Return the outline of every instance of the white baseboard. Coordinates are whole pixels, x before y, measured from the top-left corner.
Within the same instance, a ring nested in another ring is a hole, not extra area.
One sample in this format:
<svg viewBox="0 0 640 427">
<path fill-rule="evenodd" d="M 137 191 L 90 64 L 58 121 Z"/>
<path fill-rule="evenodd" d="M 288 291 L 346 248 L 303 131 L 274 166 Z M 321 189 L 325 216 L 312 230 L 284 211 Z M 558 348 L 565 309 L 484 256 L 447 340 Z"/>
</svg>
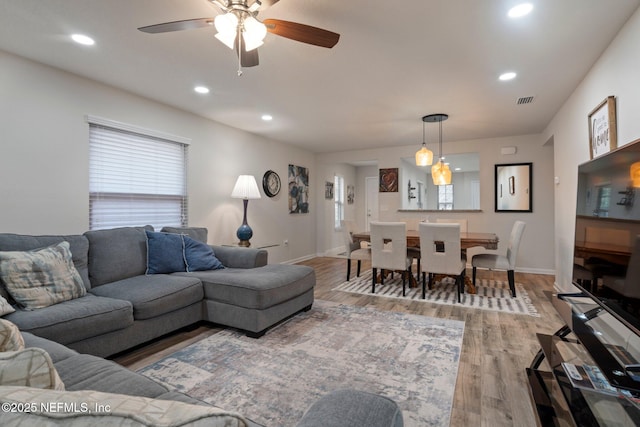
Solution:
<svg viewBox="0 0 640 427">
<path fill-rule="evenodd" d="M 299 262 L 306 261 L 314 258 L 318 255 L 311 254 L 309 255 L 303 256 L 298 258 L 285 261 L 284 261 L 279 264 L 295 264 Z"/>
<path fill-rule="evenodd" d="M 516 268 L 515 271 L 519 273 L 541 274 L 542 275 L 555 275 L 555 270 L 550 269 L 528 268 Z M 471 264 L 467 264 L 467 268 L 472 268 Z M 478 269 L 486 270 L 487 269 L 481 268 Z M 497 271 L 505 271 L 503 270 L 494 270 Z"/>
</svg>

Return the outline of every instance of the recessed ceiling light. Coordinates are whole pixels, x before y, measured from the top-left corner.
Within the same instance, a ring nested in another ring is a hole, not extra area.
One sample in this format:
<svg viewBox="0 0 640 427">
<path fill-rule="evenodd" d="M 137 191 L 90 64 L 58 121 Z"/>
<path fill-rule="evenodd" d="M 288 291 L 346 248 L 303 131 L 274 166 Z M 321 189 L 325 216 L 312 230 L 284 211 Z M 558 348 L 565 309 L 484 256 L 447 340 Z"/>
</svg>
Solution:
<svg viewBox="0 0 640 427">
<path fill-rule="evenodd" d="M 74 42 L 84 45 L 94 45 L 95 41 L 90 37 L 85 35 L 79 34 L 73 34 L 71 37 Z"/>
<path fill-rule="evenodd" d="M 263 116 L 261 117 L 263 121 L 269 121 L 273 120 L 273 117 L 272 116 L 268 114 L 263 114 L 265 115 L 261 115 Z"/>
<path fill-rule="evenodd" d="M 202 86 L 196 86 L 194 89 L 195 92 L 202 94 L 206 94 L 210 92 L 209 88 Z"/>
<path fill-rule="evenodd" d="M 514 79 L 517 75 L 515 72 L 505 72 L 499 76 L 499 80 L 504 81 L 506 81 Z"/>
<path fill-rule="evenodd" d="M 461 168 L 460 167 L 456 167 L 455 169 L 454 167 L 454 171 L 461 171 Z"/>
<path fill-rule="evenodd" d="M 534 6 L 530 3 L 525 3 L 515 6 L 508 11 L 508 16 L 511 18 L 518 18 L 524 16 L 528 14 L 532 11 L 533 7 Z"/>
</svg>

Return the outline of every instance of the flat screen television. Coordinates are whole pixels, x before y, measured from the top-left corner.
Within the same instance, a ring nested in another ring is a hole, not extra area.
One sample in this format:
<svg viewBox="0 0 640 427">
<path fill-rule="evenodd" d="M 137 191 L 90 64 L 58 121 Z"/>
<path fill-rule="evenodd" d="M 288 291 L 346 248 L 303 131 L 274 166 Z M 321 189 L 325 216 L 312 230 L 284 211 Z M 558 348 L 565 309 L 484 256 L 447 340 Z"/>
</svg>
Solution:
<svg viewBox="0 0 640 427">
<path fill-rule="evenodd" d="M 578 166 L 578 174 L 573 277 L 573 283 L 596 298 L 605 305 L 640 331 L 640 266 L 640 262 L 630 262 L 635 247 L 640 248 L 640 193 L 640 155 L 640 139 Z M 633 179 L 633 173 L 637 173 L 636 183 Z"/>
</svg>

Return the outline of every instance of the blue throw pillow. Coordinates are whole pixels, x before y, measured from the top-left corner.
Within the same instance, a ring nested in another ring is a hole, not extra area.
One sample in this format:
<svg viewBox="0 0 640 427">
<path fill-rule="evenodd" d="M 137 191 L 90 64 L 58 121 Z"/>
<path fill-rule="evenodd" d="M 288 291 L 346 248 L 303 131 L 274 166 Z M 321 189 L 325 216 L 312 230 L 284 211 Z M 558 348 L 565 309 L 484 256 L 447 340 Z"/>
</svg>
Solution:
<svg viewBox="0 0 640 427">
<path fill-rule="evenodd" d="M 186 264 L 184 254 L 184 243 L 182 235 L 169 233 L 145 231 L 147 239 L 147 268 L 146 275 L 178 272 L 182 272 L 186 271 Z"/>
<path fill-rule="evenodd" d="M 184 244 L 184 250 L 186 263 L 188 272 L 198 271 L 215 270 L 224 268 L 224 266 L 215 256 L 213 249 L 205 243 L 196 240 L 183 234 Z"/>
</svg>

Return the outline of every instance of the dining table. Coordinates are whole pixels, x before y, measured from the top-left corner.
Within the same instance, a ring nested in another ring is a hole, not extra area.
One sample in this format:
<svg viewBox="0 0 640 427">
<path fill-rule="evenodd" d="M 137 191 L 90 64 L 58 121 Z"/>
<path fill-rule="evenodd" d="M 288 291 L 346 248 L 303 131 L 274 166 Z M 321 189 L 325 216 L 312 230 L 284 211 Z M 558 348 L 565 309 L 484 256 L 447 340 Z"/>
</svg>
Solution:
<svg viewBox="0 0 640 427">
<path fill-rule="evenodd" d="M 498 248 L 499 238 L 495 233 L 481 232 L 460 232 L 461 244 L 461 250 L 465 251 L 470 248 L 477 247 L 481 247 L 494 250 Z M 407 230 L 407 248 L 420 248 L 420 238 L 418 230 Z M 365 242 L 370 242 L 371 236 L 369 231 L 353 232 L 352 237 L 353 241 L 358 243 Z M 469 277 L 465 277 L 465 283 L 468 293 L 473 294 L 477 293 Z M 412 282 L 412 286 L 417 286 L 417 282 Z"/>
</svg>

